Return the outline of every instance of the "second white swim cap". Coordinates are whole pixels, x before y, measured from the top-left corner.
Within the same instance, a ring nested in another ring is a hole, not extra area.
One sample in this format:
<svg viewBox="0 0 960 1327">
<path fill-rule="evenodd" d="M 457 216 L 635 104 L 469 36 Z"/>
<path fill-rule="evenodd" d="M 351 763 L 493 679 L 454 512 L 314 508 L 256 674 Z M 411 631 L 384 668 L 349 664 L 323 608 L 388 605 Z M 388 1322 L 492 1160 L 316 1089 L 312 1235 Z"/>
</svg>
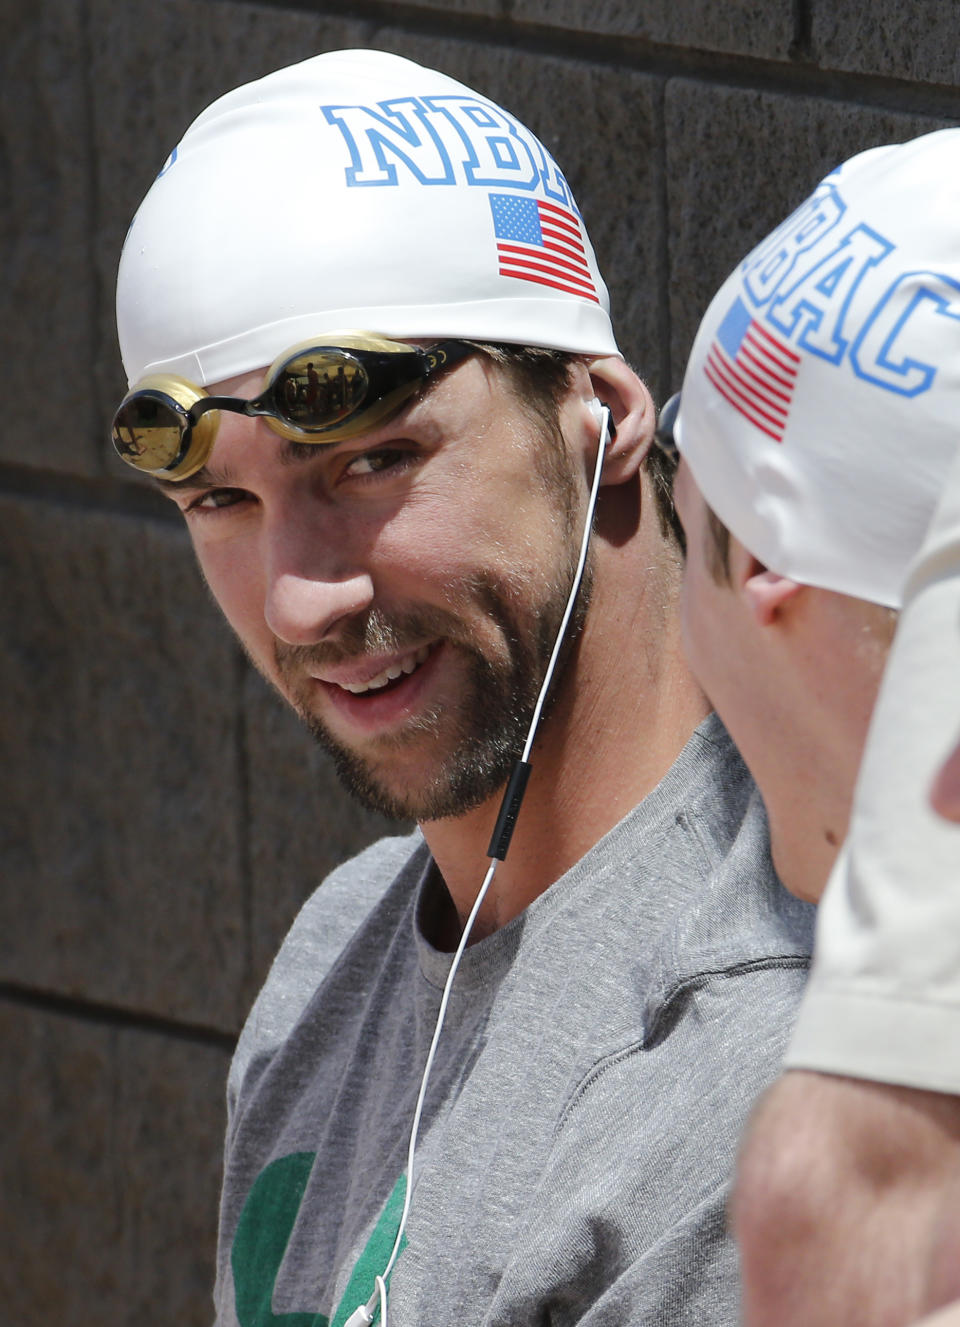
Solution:
<svg viewBox="0 0 960 1327">
<path fill-rule="evenodd" d="M 714 298 L 699 329 L 685 376 L 675 437 L 705 499 L 740 542 L 771 569 L 794 580 L 890 606 L 900 606 L 906 569 L 921 544 L 960 439 L 960 129 L 947 129 L 898 145 L 864 151 L 827 177 L 809 199 L 743 261 Z"/>
</svg>

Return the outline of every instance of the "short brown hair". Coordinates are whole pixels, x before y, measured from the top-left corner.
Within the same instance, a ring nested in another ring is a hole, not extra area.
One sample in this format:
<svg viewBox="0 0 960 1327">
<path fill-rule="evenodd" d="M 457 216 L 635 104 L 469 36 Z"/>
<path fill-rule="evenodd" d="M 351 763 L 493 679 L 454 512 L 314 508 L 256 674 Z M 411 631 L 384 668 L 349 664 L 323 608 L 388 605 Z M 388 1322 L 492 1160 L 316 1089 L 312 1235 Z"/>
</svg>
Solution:
<svg viewBox="0 0 960 1327">
<path fill-rule="evenodd" d="M 705 550 L 709 573 L 716 584 L 731 586 L 730 549 L 731 533 L 709 505 L 705 504 L 706 515 Z M 854 603 L 858 603 L 864 619 L 866 645 L 871 648 L 878 643 L 885 651 L 889 646 L 899 618 L 899 610 L 867 600 L 857 600 L 851 596 L 844 596 Z"/>
</svg>

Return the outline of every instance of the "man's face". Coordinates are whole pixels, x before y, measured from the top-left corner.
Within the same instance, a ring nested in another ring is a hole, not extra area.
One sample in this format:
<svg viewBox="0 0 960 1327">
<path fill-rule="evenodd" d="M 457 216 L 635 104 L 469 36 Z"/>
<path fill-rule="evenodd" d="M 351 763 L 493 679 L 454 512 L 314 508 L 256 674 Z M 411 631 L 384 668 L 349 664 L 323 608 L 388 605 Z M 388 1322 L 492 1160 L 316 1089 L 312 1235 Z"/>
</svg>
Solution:
<svg viewBox="0 0 960 1327">
<path fill-rule="evenodd" d="M 332 752 L 343 780 L 363 802 L 387 814 L 424 820 L 462 814 L 497 792 L 519 754 L 573 576 L 585 490 L 583 470 L 525 413 L 498 370 L 479 354 L 444 375 L 403 413 L 359 439 L 323 447 L 284 443 L 261 422 L 225 413 L 209 463 L 196 477 L 164 488 L 184 512 L 204 577 L 255 665 L 296 709 L 318 740 Z M 255 372 L 209 388 L 211 392 L 246 397 L 257 394 L 263 375 Z"/>
<path fill-rule="evenodd" d="M 797 852 L 797 832 L 805 844 L 810 842 L 810 832 L 820 834 L 817 818 L 807 814 L 795 776 L 801 753 L 795 745 L 796 732 L 780 705 L 790 693 L 789 681 L 779 671 L 782 658 L 767 649 L 764 630 L 759 630 L 743 596 L 725 579 L 709 526 L 710 512 L 687 462 L 681 459 L 674 485 L 675 505 L 685 532 L 686 552 L 681 600 L 681 624 L 684 649 L 695 675 L 736 743 L 762 795 L 768 815 L 772 856 L 778 873 L 789 890 L 810 898 L 806 849 Z M 731 559 L 746 553 L 731 537 Z"/>
<path fill-rule="evenodd" d="M 763 568 L 731 534 L 729 544 L 729 579 L 714 565 L 716 545 L 709 528 L 710 513 L 686 461 L 681 461 L 675 484 L 675 501 L 686 534 L 687 550 L 681 605 L 683 641 L 691 666 L 741 752 L 759 788 L 768 813 L 773 859 L 784 885 L 801 897 L 813 900 L 820 896 L 847 828 L 854 785 L 894 623 L 887 609 L 835 592 L 802 585 Z"/>
</svg>

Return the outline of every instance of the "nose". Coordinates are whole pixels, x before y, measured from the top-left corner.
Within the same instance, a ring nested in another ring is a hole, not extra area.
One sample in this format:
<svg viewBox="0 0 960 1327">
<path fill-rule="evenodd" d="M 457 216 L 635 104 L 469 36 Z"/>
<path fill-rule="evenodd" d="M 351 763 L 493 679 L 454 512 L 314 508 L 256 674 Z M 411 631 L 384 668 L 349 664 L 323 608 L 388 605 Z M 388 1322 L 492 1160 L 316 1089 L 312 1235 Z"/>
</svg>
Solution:
<svg viewBox="0 0 960 1327">
<path fill-rule="evenodd" d="M 266 622 L 274 636 L 291 645 L 315 644 L 329 636 L 342 621 L 369 608 L 374 598 L 373 582 L 368 570 L 350 563 L 345 543 L 328 530 L 319 536 L 316 530 L 299 529 L 286 523 L 269 535 L 265 559 L 266 579 L 264 614 Z"/>
</svg>

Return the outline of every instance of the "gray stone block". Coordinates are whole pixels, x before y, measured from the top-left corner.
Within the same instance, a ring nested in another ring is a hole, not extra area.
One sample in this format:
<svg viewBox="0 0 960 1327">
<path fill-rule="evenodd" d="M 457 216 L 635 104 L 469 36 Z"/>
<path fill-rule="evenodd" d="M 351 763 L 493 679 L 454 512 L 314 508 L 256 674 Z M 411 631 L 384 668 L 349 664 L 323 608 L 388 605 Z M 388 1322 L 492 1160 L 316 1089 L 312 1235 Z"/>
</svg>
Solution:
<svg viewBox="0 0 960 1327">
<path fill-rule="evenodd" d="M 330 759 L 317 745 L 294 714 L 256 674 L 249 673 L 244 690 L 244 716 L 248 762 L 248 797 L 252 898 L 251 905 L 252 973 L 247 997 L 252 1001 L 292 920 L 305 899 L 332 869 L 384 834 L 404 833 L 409 828 L 363 810 L 340 787 Z"/>
<path fill-rule="evenodd" d="M 121 1164 L 123 1207 L 121 1215 L 124 1280 L 121 1312 L 116 1325 L 140 1322 L 206 1324 L 210 1323 L 225 1118 L 224 1099 L 230 1051 L 131 1029 L 118 1033 L 115 1041 L 116 1085 L 113 1108 L 114 1151 Z"/>
<path fill-rule="evenodd" d="M 3 628 L 0 632 L 0 844 L 5 886 L 0 897 L 0 975 L 3 979 L 227 1029 L 236 1027 L 242 1008 L 246 890 L 239 785 L 242 758 L 236 729 L 243 663 L 200 585 L 185 534 L 174 524 L 0 496 L 0 579 L 4 586 Z"/>
<path fill-rule="evenodd" d="M 439 10 L 446 13 L 469 14 L 508 20 L 512 0 L 412 0 L 412 4 L 405 4 L 404 8 L 417 8 L 429 10 Z"/>
<path fill-rule="evenodd" d="M 6 1322 L 26 1326 L 42 1323 L 81 1327 L 93 1316 L 101 1327 L 170 1323 L 203 1327 L 210 1322 L 227 1051 L 135 1029 L 118 1029 L 0 1001 L 0 1168 L 4 1176 L 4 1200 L 0 1207 L 0 1289 Z"/>
<path fill-rule="evenodd" d="M 646 0 L 639 4 L 632 0 L 513 0 L 511 16 L 515 21 L 563 27 L 574 31 L 633 38 L 673 46 L 786 60 L 794 35 L 793 4 L 788 0 L 726 0 L 722 5 L 708 0 Z"/>
<path fill-rule="evenodd" d="M 845 103 L 713 87 L 685 79 L 669 83 L 666 95 L 667 162 L 672 378 L 673 389 L 678 389 L 697 325 L 710 300 L 729 273 L 757 242 L 796 207 L 829 170 L 856 152 L 881 143 L 901 141 L 943 126 L 941 122 L 923 117 L 873 110 Z"/>
<path fill-rule="evenodd" d="M 99 354 L 97 364 L 98 418 L 108 422 L 125 388 L 116 337 L 114 306 L 116 274 L 123 240 L 132 217 L 165 159 L 193 119 L 218 96 L 243 83 L 323 51 L 370 45 L 370 24 L 342 19 L 318 18 L 274 8 L 180 0 L 90 0 L 91 24 L 97 35 L 89 72 L 96 156 L 96 191 L 98 222 L 95 250 L 100 296 Z M 102 441 L 115 474 L 125 468 L 112 457 L 104 424 Z"/>
<path fill-rule="evenodd" d="M 0 1112 L 5 1123 L 0 1138 L 5 1201 L 0 1206 L 0 1288 L 8 1320 L 15 1323 L 76 1322 L 81 1303 L 97 1303 L 98 1312 L 116 1310 L 117 1273 L 115 1263 L 122 1227 L 110 1193 L 111 1117 L 111 1031 L 0 1002 Z"/>
<path fill-rule="evenodd" d="M 375 33 L 377 45 L 446 72 L 496 101 L 517 116 L 553 153 L 573 188 L 609 289 L 615 327 L 623 353 L 644 373 L 655 376 L 660 353 L 656 298 L 650 295 L 655 282 L 660 230 L 655 202 L 658 186 L 653 146 L 656 81 L 643 75 L 577 61 L 535 55 L 498 46 L 440 40 L 382 28 Z"/>
<path fill-rule="evenodd" d="M 86 58 L 81 7 L 68 0 L 11 0 L 5 5 L 0 72 L 0 252 L 0 357 L 5 385 L 4 426 L 0 433 L 0 459 L 90 474 L 99 467 L 97 429 L 91 391 L 95 282 L 92 267 L 92 189 L 93 151 L 84 82 Z"/>
<path fill-rule="evenodd" d="M 954 0 L 913 0 L 909 5 L 890 0 L 862 0 L 858 3 L 837 4 L 832 0 L 812 0 L 811 39 L 812 59 L 823 68 L 874 74 L 922 82 L 955 85 L 960 84 L 960 12 Z"/>
</svg>

